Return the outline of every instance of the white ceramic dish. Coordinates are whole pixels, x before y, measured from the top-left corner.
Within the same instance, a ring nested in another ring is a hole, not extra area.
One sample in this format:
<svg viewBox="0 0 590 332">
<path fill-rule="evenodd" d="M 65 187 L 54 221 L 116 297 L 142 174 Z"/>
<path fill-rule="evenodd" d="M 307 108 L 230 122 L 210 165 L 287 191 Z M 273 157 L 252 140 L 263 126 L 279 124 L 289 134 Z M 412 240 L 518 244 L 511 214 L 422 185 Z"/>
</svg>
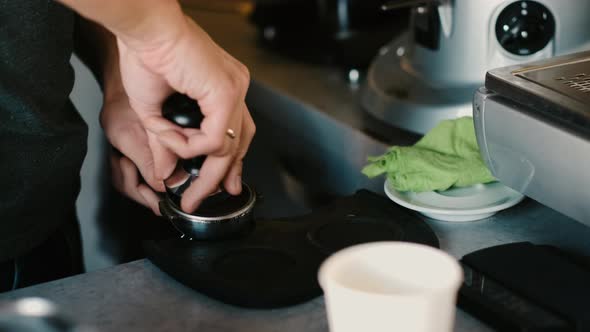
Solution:
<svg viewBox="0 0 590 332">
<path fill-rule="evenodd" d="M 440 192 L 436 191 L 416 193 L 414 192 L 401 192 L 394 189 L 391 185 L 389 181 L 385 181 L 385 192 L 389 198 L 398 204 L 405 207 L 416 211 L 430 218 L 446 221 L 457 222 L 473 221 L 487 218 L 502 210 L 506 209 L 513 206 L 523 200 L 524 196 L 518 192 L 497 182 L 486 184 L 480 184 L 469 187 L 461 188 L 455 188 Z"/>
</svg>

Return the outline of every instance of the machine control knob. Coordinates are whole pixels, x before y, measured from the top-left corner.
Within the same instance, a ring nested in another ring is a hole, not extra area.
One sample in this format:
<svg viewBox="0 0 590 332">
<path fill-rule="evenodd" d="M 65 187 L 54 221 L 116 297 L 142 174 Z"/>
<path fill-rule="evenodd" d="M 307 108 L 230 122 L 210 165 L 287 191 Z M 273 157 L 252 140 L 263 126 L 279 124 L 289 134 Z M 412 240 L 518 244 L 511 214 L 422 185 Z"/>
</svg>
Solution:
<svg viewBox="0 0 590 332">
<path fill-rule="evenodd" d="M 498 41 L 506 51 L 516 55 L 524 56 L 531 55 L 545 48 L 555 35 L 555 20 L 549 9 L 543 5 L 535 1 L 517 1 L 507 6 L 499 15 L 495 27 L 496 36 Z"/>
</svg>

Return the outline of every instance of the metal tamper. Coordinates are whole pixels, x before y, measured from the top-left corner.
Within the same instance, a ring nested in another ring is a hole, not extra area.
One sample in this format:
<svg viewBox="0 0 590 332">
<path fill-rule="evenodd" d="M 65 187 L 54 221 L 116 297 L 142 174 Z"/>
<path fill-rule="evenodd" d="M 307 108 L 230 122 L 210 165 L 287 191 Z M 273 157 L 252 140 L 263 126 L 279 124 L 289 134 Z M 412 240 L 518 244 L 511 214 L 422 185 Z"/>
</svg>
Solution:
<svg viewBox="0 0 590 332">
<path fill-rule="evenodd" d="M 204 200 L 195 212 L 189 213 L 182 211 L 180 204 L 184 191 L 199 177 L 200 169 L 207 156 L 198 156 L 191 159 L 179 160 L 176 168 L 172 175 L 164 181 L 166 189 L 165 197 L 159 204 L 162 215 L 169 220 L 176 229 L 182 234 L 182 238 L 201 240 L 211 240 L 237 237 L 249 231 L 253 225 L 252 211 L 256 201 L 255 192 L 246 183 L 242 183 L 242 192 L 238 195 L 234 196 L 221 189 Z M 163 117 L 183 128 L 199 128 L 203 117 L 197 102 L 186 95 L 175 93 L 168 98 L 163 104 L 162 111 Z"/>
</svg>

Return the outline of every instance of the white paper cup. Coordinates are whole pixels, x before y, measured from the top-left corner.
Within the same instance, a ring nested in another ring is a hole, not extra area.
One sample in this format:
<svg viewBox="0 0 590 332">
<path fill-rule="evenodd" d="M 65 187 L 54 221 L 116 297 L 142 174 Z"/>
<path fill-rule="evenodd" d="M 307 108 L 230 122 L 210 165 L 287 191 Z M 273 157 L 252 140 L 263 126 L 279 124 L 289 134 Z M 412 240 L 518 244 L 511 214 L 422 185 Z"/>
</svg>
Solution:
<svg viewBox="0 0 590 332">
<path fill-rule="evenodd" d="M 375 242 L 351 247 L 335 253 L 322 264 L 319 271 L 319 282 L 324 291 L 328 319 L 331 332 L 448 332 L 453 331 L 457 291 L 463 279 L 462 269 L 456 259 L 440 250 L 423 245 L 401 242 Z"/>
</svg>

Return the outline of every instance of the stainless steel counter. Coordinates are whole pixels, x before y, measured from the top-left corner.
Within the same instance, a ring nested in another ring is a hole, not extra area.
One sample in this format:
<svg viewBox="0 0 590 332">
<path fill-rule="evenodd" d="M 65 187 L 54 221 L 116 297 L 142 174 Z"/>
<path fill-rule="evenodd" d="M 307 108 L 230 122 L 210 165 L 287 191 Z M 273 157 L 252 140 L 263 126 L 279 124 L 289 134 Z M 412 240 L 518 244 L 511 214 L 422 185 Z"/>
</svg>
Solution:
<svg viewBox="0 0 590 332">
<path fill-rule="evenodd" d="M 269 147 L 287 165 L 296 163 L 295 175 L 301 182 L 342 194 L 350 193 L 359 188 L 368 188 L 382 193 L 382 179 L 368 180 L 358 173 L 368 155 L 382 152 L 387 145 L 363 133 L 363 116 L 357 102 L 358 89 L 350 86 L 344 81 L 342 71 L 325 66 L 310 65 L 285 58 L 256 47 L 255 29 L 242 20 L 236 19 L 235 14 L 206 12 L 190 12 L 193 17 L 224 47 L 250 67 L 254 81 L 247 99 L 260 129 L 260 139 L 271 143 Z M 180 285 L 145 259 L 106 269 L 0 295 L 0 299 L 11 299 L 27 296 L 42 296 L 54 301 L 77 321 L 97 327 L 101 331 L 299 331 L 327 331 L 323 299 L 319 298 L 304 304 L 280 310 L 247 310 L 226 305 L 210 299 Z M 523 241 L 556 245 L 590 255 L 590 229 L 568 218 L 531 200 L 526 200 L 517 206 L 485 220 L 468 223 L 447 223 L 427 220 L 439 237 L 442 249 L 459 258 L 467 253 L 481 248 L 508 242 Z M 458 309 L 455 331 L 492 331 L 488 327 Z M 416 138 L 395 130 L 387 143 L 405 144 Z"/>
</svg>

